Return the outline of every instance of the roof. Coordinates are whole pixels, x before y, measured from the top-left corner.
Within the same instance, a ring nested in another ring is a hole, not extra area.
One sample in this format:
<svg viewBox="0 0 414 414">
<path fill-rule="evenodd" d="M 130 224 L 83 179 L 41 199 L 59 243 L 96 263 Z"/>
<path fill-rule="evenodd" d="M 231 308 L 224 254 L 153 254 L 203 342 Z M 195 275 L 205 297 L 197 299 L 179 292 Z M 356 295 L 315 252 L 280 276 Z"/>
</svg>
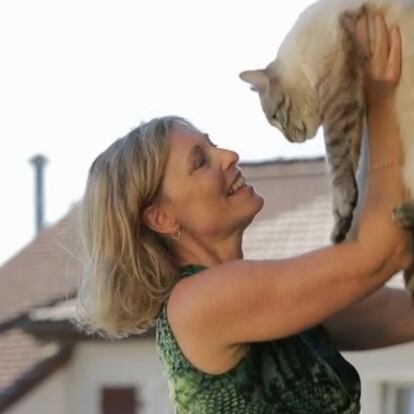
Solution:
<svg viewBox="0 0 414 414">
<path fill-rule="evenodd" d="M 0 330 L 9 326 L 15 320 L 34 307 L 39 305 L 50 304 L 56 301 L 74 294 L 81 267 L 81 245 L 77 225 L 77 209 L 75 208 L 55 225 L 41 232 L 35 239 L 0 268 Z"/>
<path fill-rule="evenodd" d="M 81 266 L 81 251 L 79 235 L 77 231 L 77 210 L 73 209 L 55 225 L 43 231 L 30 243 L 0 268 L 0 413 L 37 384 L 65 363 L 70 357 L 70 347 L 51 341 L 46 345 L 36 340 L 33 335 L 24 332 L 21 327 L 32 310 L 39 306 L 50 306 L 74 295 Z"/>
<path fill-rule="evenodd" d="M 289 161 L 290 162 L 264 163 L 257 165 L 247 165 L 242 169 L 249 181 L 255 188 L 258 193 L 263 195 L 265 200 L 264 207 L 246 231 L 243 243 L 245 257 L 259 259 L 283 258 L 306 252 L 330 244 L 329 238 L 333 223 L 331 208 L 330 186 L 326 172 L 324 160 L 320 158 L 318 159 Z"/>
<path fill-rule="evenodd" d="M 71 347 L 54 343 L 41 343 L 37 341 L 30 335 L 25 333 L 20 329 L 11 329 L 0 334 L 0 411 L 1 413 L 37 384 L 67 362 L 71 353 Z"/>
</svg>

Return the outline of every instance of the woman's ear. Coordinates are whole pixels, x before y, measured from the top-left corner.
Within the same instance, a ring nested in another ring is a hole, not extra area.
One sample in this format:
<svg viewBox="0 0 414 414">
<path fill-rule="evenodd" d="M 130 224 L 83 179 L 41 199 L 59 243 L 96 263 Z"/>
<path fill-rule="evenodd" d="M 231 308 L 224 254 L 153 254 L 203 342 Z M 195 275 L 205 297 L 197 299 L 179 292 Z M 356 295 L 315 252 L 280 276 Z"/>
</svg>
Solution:
<svg viewBox="0 0 414 414">
<path fill-rule="evenodd" d="M 173 233 L 176 226 L 176 221 L 174 217 L 164 208 L 156 204 L 152 204 L 144 209 L 143 215 L 143 219 L 146 225 L 151 229 L 156 232 L 160 234 L 169 234 Z"/>
</svg>

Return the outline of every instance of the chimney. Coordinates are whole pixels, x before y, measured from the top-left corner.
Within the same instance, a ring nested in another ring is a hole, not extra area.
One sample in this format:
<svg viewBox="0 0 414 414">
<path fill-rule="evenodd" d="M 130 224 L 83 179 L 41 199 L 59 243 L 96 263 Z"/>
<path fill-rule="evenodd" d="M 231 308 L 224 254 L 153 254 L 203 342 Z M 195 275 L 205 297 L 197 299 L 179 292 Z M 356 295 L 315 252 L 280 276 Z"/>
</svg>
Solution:
<svg viewBox="0 0 414 414">
<path fill-rule="evenodd" d="M 40 154 L 39 154 L 32 157 L 29 161 L 34 166 L 35 174 L 35 216 L 36 236 L 40 233 L 44 227 L 44 168 L 48 161 L 46 157 Z"/>
</svg>

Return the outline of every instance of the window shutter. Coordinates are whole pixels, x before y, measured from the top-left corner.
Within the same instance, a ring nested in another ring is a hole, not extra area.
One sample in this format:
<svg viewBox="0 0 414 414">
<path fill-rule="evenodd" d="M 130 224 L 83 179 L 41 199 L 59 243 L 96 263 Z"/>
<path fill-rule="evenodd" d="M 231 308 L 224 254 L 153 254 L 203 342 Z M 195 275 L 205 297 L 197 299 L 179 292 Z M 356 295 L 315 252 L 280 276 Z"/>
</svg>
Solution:
<svg viewBox="0 0 414 414">
<path fill-rule="evenodd" d="M 102 389 L 101 396 L 101 414 L 139 414 L 135 388 L 131 387 L 107 388 L 107 387 Z"/>
</svg>

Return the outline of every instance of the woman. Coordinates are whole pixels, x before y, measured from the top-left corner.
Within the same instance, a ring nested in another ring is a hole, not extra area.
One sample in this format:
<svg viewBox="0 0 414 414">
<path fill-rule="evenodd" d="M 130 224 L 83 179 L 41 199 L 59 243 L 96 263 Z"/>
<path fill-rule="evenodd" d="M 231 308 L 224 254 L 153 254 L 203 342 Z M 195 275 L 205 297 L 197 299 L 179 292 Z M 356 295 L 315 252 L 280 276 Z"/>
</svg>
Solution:
<svg viewBox="0 0 414 414">
<path fill-rule="evenodd" d="M 206 135 L 181 118 L 169 117 L 154 120 L 141 126 L 113 144 L 95 160 L 90 170 L 84 201 L 85 237 L 89 260 L 80 294 L 84 304 L 84 316 L 93 327 L 113 336 L 124 336 L 157 325 L 157 347 L 169 381 L 172 400 L 178 413 L 359 413 L 360 382 L 356 370 L 340 356 L 336 349 L 366 349 L 408 341 L 414 338 L 411 302 L 405 292 L 391 290 L 381 287 L 391 276 L 411 263 L 408 234 L 391 221 L 391 210 L 405 200 L 399 165 L 402 155 L 393 108 L 394 91 L 399 77 L 401 45 L 398 29 L 388 30 L 381 16 L 376 16 L 366 83 L 371 171 L 367 180 L 367 193 L 355 239 L 290 259 L 262 261 L 243 260 L 242 233 L 263 206 L 263 199 L 243 178 L 236 153 L 216 147 Z M 358 38 L 364 43 L 366 27 L 364 22 Z"/>
</svg>

